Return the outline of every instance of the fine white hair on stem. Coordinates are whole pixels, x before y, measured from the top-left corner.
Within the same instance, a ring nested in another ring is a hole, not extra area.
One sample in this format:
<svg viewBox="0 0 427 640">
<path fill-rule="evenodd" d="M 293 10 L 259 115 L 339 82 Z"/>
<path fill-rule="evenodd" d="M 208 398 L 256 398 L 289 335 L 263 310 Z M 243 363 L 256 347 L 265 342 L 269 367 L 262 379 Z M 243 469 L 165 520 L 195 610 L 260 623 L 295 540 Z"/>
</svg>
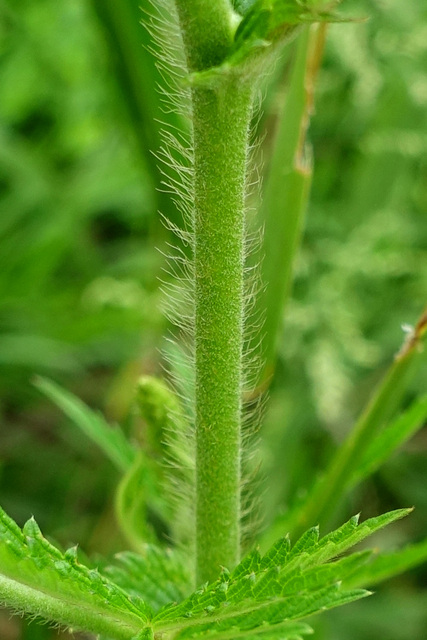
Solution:
<svg viewBox="0 0 427 640">
<path fill-rule="evenodd" d="M 167 242 L 161 251 L 165 259 L 161 288 L 163 295 L 163 311 L 176 329 L 167 336 L 164 354 L 166 373 L 182 406 L 181 414 L 170 416 L 176 432 L 166 435 L 168 458 L 165 462 L 169 472 L 168 489 L 173 493 L 169 497 L 175 514 L 172 534 L 175 538 L 174 542 L 184 546 L 190 558 L 193 544 L 195 513 L 195 367 L 194 338 L 195 315 L 194 218 L 194 172 L 190 91 L 184 81 L 186 72 L 184 55 L 174 5 L 167 0 L 156 0 L 145 22 L 154 43 L 152 50 L 156 53 L 163 83 L 159 89 L 163 100 L 165 116 L 162 135 L 163 145 L 154 154 L 162 175 L 161 190 L 169 194 L 179 214 L 179 225 L 162 215 L 164 226 L 175 238 L 174 243 Z M 244 333 L 243 354 L 241 442 L 242 498 L 241 509 L 243 546 L 251 540 L 258 525 L 255 505 L 259 473 L 259 464 L 255 457 L 258 439 L 257 435 L 265 396 L 256 391 L 259 380 L 260 363 L 255 336 L 260 334 L 263 320 L 256 308 L 261 283 L 259 261 L 253 264 L 252 255 L 259 256 L 263 230 L 248 231 L 252 205 L 259 197 L 260 174 L 254 160 L 260 145 L 259 141 L 250 143 L 246 171 L 244 274 Z M 177 112 L 186 118 L 187 127 L 182 130 L 168 126 L 167 112 Z M 260 114 L 260 98 L 258 98 L 249 139 L 254 140 Z"/>
<path fill-rule="evenodd" d="M 260 487 L 262 480 L 259 450 L 259 431 L 265 407 L 266 395 L 259 387 L 259 379 L 262 362 L 258 346 L 261 341 L 261 333 L 265 317 L 258 305 L 259 295 L 262 288 L 261 273 L 263 230 L 256 217 L 261 187 L 261 173 L 259 159 L 262 138 L 256 136 L 261 116 L 261 93 L 255 96 L 251 129 L 249 135 L 250 141 L 246 172 L 245 225 L 244 298 L 244 322 L 242 398 L 242 417 L 241 436 L 242 450 L 241 459 L 242 475 L 241 498 L 241 522 L 242 550 L 251 546 L 261 525 L 261 514 Z"/>
<path fill-rule="evenodd" d="M 157 88 L 161 97 L 164 120 L 160 124 L 162 128 L 162 147 L 152 151 L 162 176 L 160 190 L 169 195 L 177 213 L 173 222 L 160 212 L 164 226 L 175 239 L 173 243 L 168 240 L 160 251 L 166 260 L 160 287 L 163 294 L 163 311 L 176 329 L 166 336 L 163 354 L 165 374 L 173 387 L 179 406 L 169 417 L 169 431 L 164 434 L 166 456 L 164 460 L 166 471 L 165 492 L 173 514 L 171 534 L 174 542 L 184 549 L 189 560 L 194 558 L 194 505 L 195 501 L 194 382 L 193 350 L 192 345 L 194 321 L 194 298 L 193 291 L 194 273 L 192 256 L 194 243 L 193 222 L 193 183 L 193 164 L 190 91 L 184 80 L 187 73 L 184 52 L 174 2 L 167 0 L 153 0 L 149 9 L 144 12 L 143 24 L 149 33 L 153 44 L 149 48 L 155 57 L 162 82 Z M 171 112 L 182 116 L 182 129 L 168 124 L 168 116 Z"/>
</svg>

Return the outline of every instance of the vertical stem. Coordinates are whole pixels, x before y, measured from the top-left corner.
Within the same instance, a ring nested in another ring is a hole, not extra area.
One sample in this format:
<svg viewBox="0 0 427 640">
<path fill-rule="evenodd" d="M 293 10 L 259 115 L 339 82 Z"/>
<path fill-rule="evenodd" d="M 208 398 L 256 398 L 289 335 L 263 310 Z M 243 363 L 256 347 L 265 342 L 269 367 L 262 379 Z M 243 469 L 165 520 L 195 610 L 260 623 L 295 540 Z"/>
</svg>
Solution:
<svg viewBox="0 0 427 640">
<path fill-rule="evenodd" d="M 216 578 L 221 566 L 233 567 L 239 561 L 240 543 L 240 436 L 243 323 L 244 207 L 248 133 L 251 108 L 251 91 L 235 80 L 226 78 L 217 89 L 196 88 L 193 92 L 194 159 L 195 165 L 195 286 L 196 308 L 195 339 L 196 380 L 197 520 L 196 546 L 197 550 L 197 579 L 199 583 Z"/>
<path fill-rule="evenodd" d="M 229 0 L 175 0 L 187 56 L 188 66 L 191 71 L 200 71 L 220 64 L 225 57 L 232 44 L 235 27 L 235 15 Z"/>
<path fill-rule="evenodd" d="M 231 73 L 218 80 L 215 87 L 195 86 L 192 96 L 194 156 L 195 241 L 195 336 L 196 404 L 196 570 L 198 583 L 215 580 L 221 566 L 232 567 L 238 562 L 240 551 L 240 502 L 241 412 L 243 322 L 244 208 L 248 135 L 252 98 L 250 88 Z M 176 0 L 189 71 L 200 71 L 219 65 L 226 56 L 233 42 L 235 15 L 228 0 Z"/>
</svg>

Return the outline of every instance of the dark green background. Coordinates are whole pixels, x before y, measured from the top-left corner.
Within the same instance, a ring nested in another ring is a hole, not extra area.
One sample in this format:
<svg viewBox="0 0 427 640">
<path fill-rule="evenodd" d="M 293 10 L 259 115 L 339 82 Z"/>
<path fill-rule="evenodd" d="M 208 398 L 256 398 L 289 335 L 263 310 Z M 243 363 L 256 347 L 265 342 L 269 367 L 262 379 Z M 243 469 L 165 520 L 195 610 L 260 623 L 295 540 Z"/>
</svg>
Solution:
<svg viewBox="0 0 427 640">
<path fill-rule="evenodd" d="M 135 380 L 140 373 L 160 373 L 167 322 L 160 311 L 163 256 L 159 251 L 170 238 L 161 223 L 158 209 L 177 222 L 180 218 L 169 195 L 159 192 L 160 174 L 153 154 L 159 147 L 159 117 L 179 126 L 178 116 L 161 112 L 154 84 L 160 80 L 151 56 L 142 46 L 150 37 L 138 24 L 140 0 L 2 0 L 0 7 L 0 503 L 21 524 L 33 513 L 44 531 L 63 544 L 78 542 L 87 553 L 113 553 L 124 546 L 113 520 L 112 497 L 118 479 L 110 464 L 30 384 L 35 373 L 50 376 L 113 419 L 127 425 Z M 352 424 L 402 340 L 402 323 L 415 323 L 427 300 L 427 11 L 424 0 L 348 1 L 345 5 L 352 15 L 369 17 L 368 21 L 331 26 L 316 93 L 316 110 L 310 131 L 315 161 L 314 181 L 303 244 L 297 262 L 293 295 L 286 314 L 265 426 L 265 468 L 272 488 L 266 493 L 266 511 L 274 514 L 307 485 Z M 423 640 L 427 626 L 426 570 L 422 568 L 381 588 L 375 598 L 349 606 L 316 623 L 318 640 Z M 416 513 L 382 539 L 388 547 L 423 538 L 427 530 L 427 439 L 424 429 L 343 507 L 342 517 L 362 509 L 365 517 L 391 508 L 416 504 Z M 0 617 L 1 640 L 48 640 L 59 633 L 5 614 Z M 267 101 L 260 126 L 272 131 L 288 68 L 284 63 L 276 96 Z M 408 391 L 406 404 L 426 388 L 426 363 Z M 269 134 L 262 143 L 268 156 Z"/>
</svg>

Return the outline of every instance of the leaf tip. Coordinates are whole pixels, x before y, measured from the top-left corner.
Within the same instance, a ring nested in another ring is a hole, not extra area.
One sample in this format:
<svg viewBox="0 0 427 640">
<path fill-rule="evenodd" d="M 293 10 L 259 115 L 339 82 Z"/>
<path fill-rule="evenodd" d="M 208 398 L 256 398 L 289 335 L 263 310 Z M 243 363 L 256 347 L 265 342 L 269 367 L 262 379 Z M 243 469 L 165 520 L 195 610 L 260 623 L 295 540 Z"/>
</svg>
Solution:
<svg viewBox="0 0 427 640">
<path fill-rule="evenodd" d="M 25 522 L 25 523 L 23 527 L 22 528 L 22 533 L 27 537 L 34 537 L 38 535 L 42 535 L 39 527 L 33 515 Z"/>
</svg>

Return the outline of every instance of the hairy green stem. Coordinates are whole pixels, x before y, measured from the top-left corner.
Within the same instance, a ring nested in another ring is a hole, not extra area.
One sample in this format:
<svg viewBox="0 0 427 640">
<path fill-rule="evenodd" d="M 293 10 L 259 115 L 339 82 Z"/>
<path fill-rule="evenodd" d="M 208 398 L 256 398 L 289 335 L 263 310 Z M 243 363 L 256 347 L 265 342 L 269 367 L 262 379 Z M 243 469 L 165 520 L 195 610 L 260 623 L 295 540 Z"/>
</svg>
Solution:
<svg viewBox="0 0 427 640">
<path fill-rule="evenodd" d="M 249 124 L 251 115 L 252 91 L 238 74 L 229 73 L 219 78 L 214 87 L 195 86 L 192 91 L 194 162 L 195 296 L 196 440 L 196 578 L 198 583 L 216 579 L 221 566 L 232 568 L 238 562 L 240 554 L 241 413 L 243 328 L 244 208 Z M 232 46 L 235 15 L 228 0 L 176 0 L 177 8 L 190 72 L 201 71 L 220 65 Z"/>
<path fill-rule="evenodd" d="M 189 71 L 199 71 L 219 65 L 223 61 L 233 42 L 236 15 L 232 9 L 229 0 L 175 0 L 187 56 Z"/>
<path fill-rule="evenodd" d="M 239 561 L 240 545 L 240 447 L 243 321 L 244 205 L 249 119 L 251 111 L 251 92 L 228 79 L 219 90 L 196 89 L 193 94 L 195 181 L 195 277 L 196 315 L 195 338 L 196 380 L 197 505 L 197 580 L 203 582 L 217 577 L 220 566 L 232 567 Z"/>
</svg>

